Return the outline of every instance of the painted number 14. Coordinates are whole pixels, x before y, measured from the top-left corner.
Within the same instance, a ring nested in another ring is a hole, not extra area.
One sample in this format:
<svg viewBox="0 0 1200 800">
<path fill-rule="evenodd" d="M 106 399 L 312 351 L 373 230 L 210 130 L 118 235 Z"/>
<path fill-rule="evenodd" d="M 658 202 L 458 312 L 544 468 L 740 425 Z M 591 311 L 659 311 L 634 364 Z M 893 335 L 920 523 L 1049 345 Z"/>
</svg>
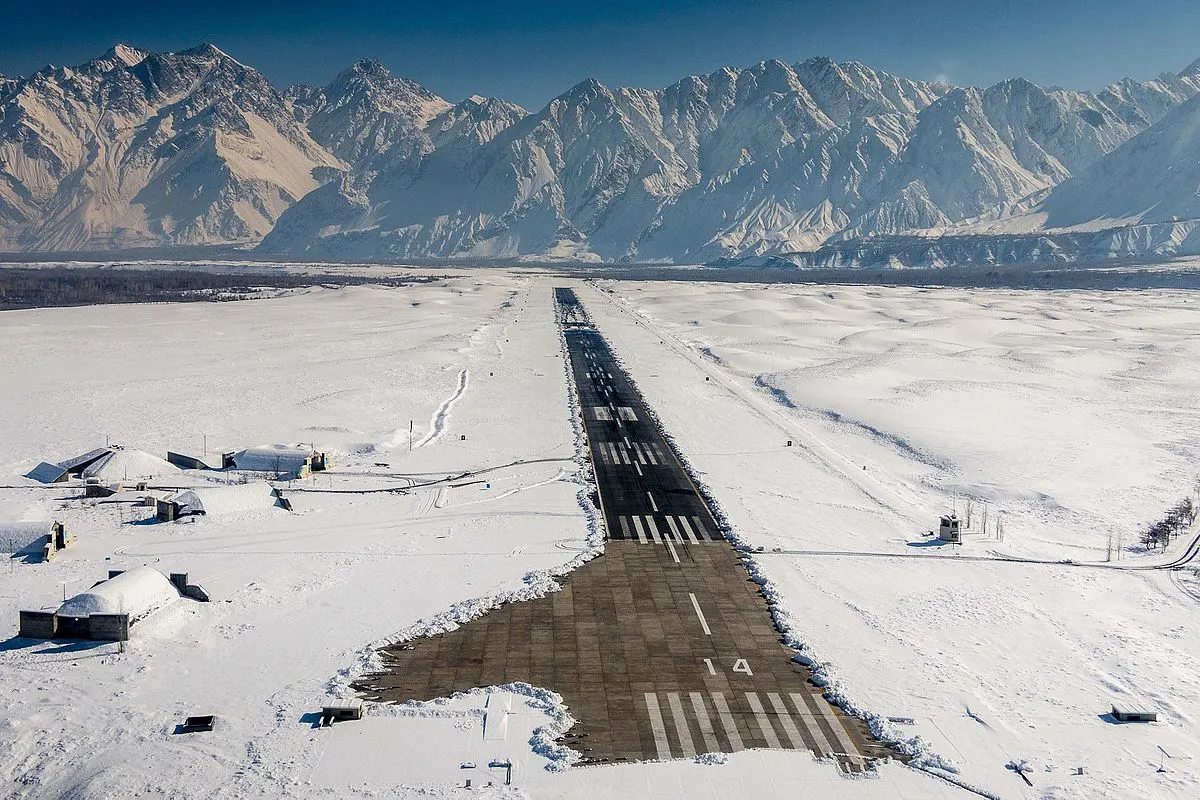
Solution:
<svg viewBox="0 0 1200 800">
<path fill-rule="evenodd" d="M 732 672 L 744 674 L 751 677 L 753 674 L 746 660 L 739 658 L 734 663 L 732 667 Z M 701 659 L 706 663 L 710 675 L 716 676 L 718 674 L 715 666 L 710 658 Z"/>
</svg>

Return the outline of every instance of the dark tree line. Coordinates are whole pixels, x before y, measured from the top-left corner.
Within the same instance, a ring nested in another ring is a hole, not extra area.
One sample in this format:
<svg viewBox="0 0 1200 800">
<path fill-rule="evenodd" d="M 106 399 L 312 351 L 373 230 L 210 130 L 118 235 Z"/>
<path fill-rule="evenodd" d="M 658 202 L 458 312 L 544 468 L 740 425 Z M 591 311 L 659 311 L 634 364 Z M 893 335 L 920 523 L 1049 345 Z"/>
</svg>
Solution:
<svg viewBox="0 0 1200 800">
<path fill-rule="evenodd" d="M 307 275 L 245 272 L 230 274 L 185 270 L 148 270 L 50 267 L 42 268 L 0 268 L 0 310 L 119 303 L 178 302 L 204 302 L 246 299 L 257 295 L 260 288 L 276 289 L 297 288 L 318 285 L 336 286 L 365 284 L 404 285 L 424 280 L 411 278 L 400 279 L 339 275 Z"/>
<path fill-rule="evenodd" d="M 1168 511 L 1164 518 L 1148 525 L 1141 535 L 1140 541 L 1148 548 L 1161 547 L 1165 550 L 1171 541 L 1181 533 L 1189 528 L 1195 521 L 1197 514 L 1196 506 L 1191 497 L 1186 497 Z"/>
</svg>

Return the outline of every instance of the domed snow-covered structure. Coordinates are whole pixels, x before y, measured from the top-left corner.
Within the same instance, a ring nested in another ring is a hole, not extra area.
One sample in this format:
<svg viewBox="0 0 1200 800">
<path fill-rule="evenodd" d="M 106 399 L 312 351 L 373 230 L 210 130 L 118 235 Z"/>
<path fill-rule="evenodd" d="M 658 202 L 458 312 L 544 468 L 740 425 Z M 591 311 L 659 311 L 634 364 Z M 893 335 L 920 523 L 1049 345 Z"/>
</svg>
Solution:
<svg viewBox="0 0 1200 800">
<path fill-rule="evenodd" d="M 103 482 L 116 482 L 135 479 L 151 478 L 180 472 L 179 468 L 165 460 L 144 451 L 129 448 L 111 447 L 108 452 L 84 468 L 80 477 L 97 479 Z"/>
<path fill-rule="evenodd" d="M 279 507 L 285 507 L 278 491 L 266 482 L 259 481 L 240 485 L 200 487 L 180 492 L 157 502 L 157 515 L 160 521 L 172 521 L 186 516 L 205 515 L 229 516 L 261 511 Z"/>
<path fill-rule="evenodd" d="M 128 615 L 131 624 L 178 600 L 181 594 L 165 575 L 151 567 L 143 566 L 125 571 L 64 602 L 56 614 L 61 618 L 85 618 L 95 614 Z"/>
</svg>

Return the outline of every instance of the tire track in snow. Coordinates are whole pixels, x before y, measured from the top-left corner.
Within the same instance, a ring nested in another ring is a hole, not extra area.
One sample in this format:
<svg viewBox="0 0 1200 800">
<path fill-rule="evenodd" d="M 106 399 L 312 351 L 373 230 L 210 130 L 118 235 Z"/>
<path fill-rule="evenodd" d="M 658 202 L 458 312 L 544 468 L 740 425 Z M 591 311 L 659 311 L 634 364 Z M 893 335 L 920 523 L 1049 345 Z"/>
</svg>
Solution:
<svg viewBox="0 0 1200 800">
<path fill-rule="evenodd" d="M 414 449 L 422 447 L 435 442 L 444 434 L 447 421 L 454 405 L 462 396 L 467 389 L 469 372 L 466 368 L 459 372 L 458 384 L 454 393 L 441 404 L 435 412 L 431 420 L 431 429 L 424 437 L 413 445 Z"/>
</svg>

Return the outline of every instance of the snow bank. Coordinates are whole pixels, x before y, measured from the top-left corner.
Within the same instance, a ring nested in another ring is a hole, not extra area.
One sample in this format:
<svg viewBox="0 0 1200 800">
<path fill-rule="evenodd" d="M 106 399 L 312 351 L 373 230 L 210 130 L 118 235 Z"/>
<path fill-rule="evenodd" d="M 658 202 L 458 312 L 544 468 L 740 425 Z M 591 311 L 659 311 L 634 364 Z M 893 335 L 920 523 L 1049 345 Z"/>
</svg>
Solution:
<svg viewBox="0 0 1200 800">
<path fill-rule="evenodd" d="M 128 614 L 132 623 L 179 599 L 178 591 L 162 573 L 150 567 L 142 566 L 124 572 L 64 602 L 57 612 L 62 617 L 85 617 L 93 613 L 110 614 Z"/>
<path fill-rule="evenodd" d="M 520 602 L 541 598 L 562 588 L 556 577 L 567 574 L 603 553 L 603 521 L 591 498 L 595 484 L 584 436 L 581 407 L 574 383 L 565 337 L 560 328 L 559 339 L 562 366 L 572 409 L 571 422 L 575 447 L 575 460 L 579 464 L 577 500 L 586 517 L 588 530 L 587 548 L 569 561 L 553 569 L 530 572 L 524 576 L 521 587 L 494 595 L 463 601 L 430 618 L 421 620 L 391 636 L 373 643 L 361 650 L 355 663 L 339 672 L 327 685 L 327 691 L 334 697 L 346 697 L 354 695 L 352 684 L 363 675 L 383 670 L 385 666 L 378 653 L 381 649 L 407 641 L 453 630 L 507 603 Z M 575 724 L 563 705 L 561 696 L 551 691 L 515 682 L 498 688 L 530 697 L 529 704 L 544 711 L 555 720 L 549 727 L 536 729 L 531 744 L 535 753 L 550 759 L 549 770 L 567 769 L 580 755 L 555 741 Z M 409 712 L 425 713 L 448 702 L 448 697 L 426 703 L 410 702 L 398 707 Z M 490 691 L 489 688 L 472 690 L 471 694 Z M 465 696 L 458 692 L 454 697 Z"/>
</svg>

